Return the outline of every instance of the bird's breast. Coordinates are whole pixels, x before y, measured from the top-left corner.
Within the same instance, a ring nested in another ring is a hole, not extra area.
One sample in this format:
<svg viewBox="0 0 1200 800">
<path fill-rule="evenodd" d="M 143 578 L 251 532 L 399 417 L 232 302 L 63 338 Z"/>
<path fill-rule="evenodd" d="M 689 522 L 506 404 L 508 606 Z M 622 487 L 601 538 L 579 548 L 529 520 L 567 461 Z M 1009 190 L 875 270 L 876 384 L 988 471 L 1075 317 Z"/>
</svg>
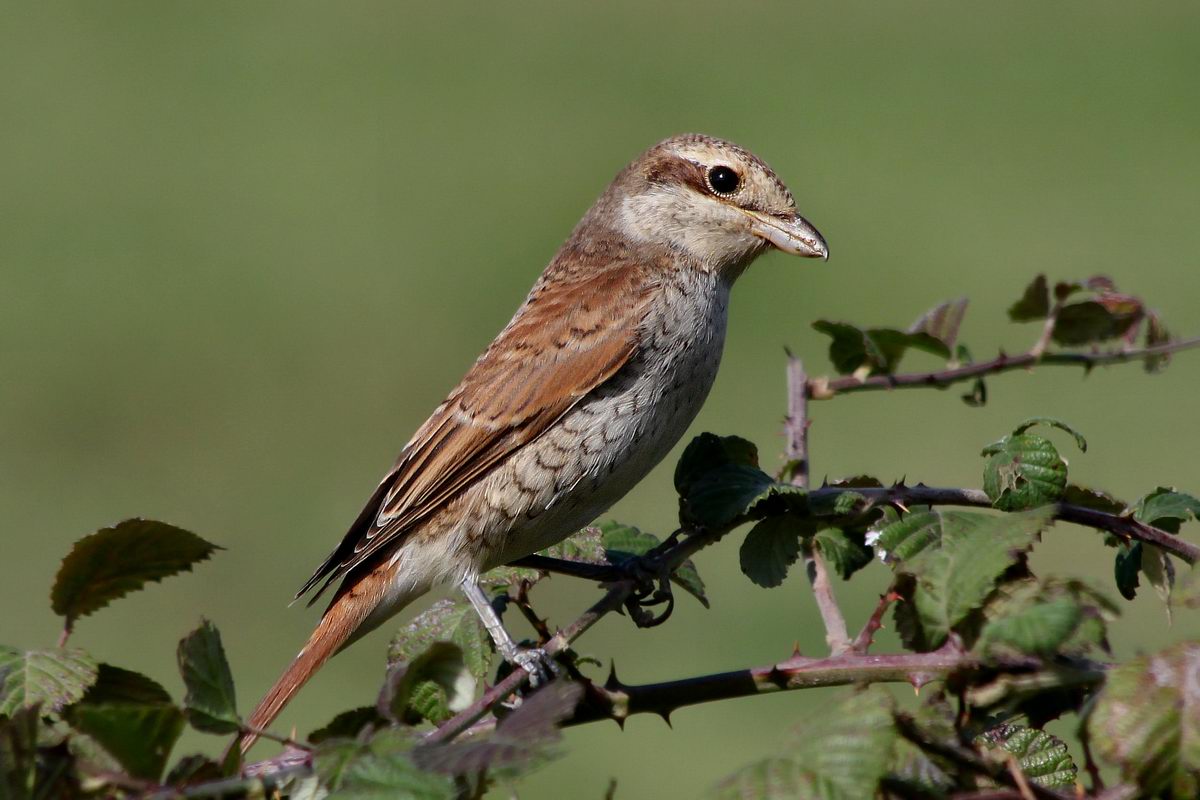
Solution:
<svg viewBox="0 0 1200 800">
<path fill-rule="evenodd" d="M 667 283 L 640 326 L 638 352 L 616 375 L 598 387 L 534 442 L 521 449 L 484 484 L 481 502 L 491 511 L 481 569 L 504 563 L 552 545 L 595 519 L 637 484 L 678 442 L 699 411 L 716 377 L 725 337 L 730 285 L 718 276 L 688 272 Z"/>
</svg>

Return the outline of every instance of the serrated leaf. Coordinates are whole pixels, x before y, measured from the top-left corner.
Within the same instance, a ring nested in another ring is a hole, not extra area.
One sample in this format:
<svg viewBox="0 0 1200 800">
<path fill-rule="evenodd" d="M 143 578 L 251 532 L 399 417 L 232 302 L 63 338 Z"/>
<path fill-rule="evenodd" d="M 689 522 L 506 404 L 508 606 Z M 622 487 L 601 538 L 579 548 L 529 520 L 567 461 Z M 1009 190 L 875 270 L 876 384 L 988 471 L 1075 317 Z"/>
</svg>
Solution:
<svg viewBox="0 0 1200 800">
<path fill-rule="evenodd" d="M 925 333 L 942 343 L 946 347 L 948 352 L 954 350 L 957 340 L 959 330 L 969 302 L 968 298 L 962 297 L 955 300 L 943 302 L 923 314 L 908 329 L 908 333 Z"/>
<path fill-rule="evenodd" d="M 1126 512 L 1127 504 L 1104 491 L 1080 486 L 1075 484 L 1068 484 L 1060 501 L 1072 505 L 1076 505 L 1112 514 L 1120 514 Z"/>
<path fill-rule="evenodd" d="M 1067 466 L 1050 440 L 1034 434 L 1012 434 L 985 450 L 989 455 L 984 467 L 983 488 L 995 508 L 1006 511 L 1021 511 L 1060 500 L 1065 491 L 1067 480 Z"/>
<path fill-rule="evenodd" d="M 1081 451 L 1086 453 L 1088 445 L 1084 435 L 1067 423 L 1056 418 L 1039 416 L 1030 418 L 1019 424 L 1013 431 L 1014 436 L 1023 434 L 1031 428 L 1040 425 L 1056 428 L 1070 434 Z"/>
<path fill-rule="evenodd" d="M 1086 300 L 1062 306 L 1057 314 L 1051 338 L 1057 343 L 1066 346 L 1081 346 L 1101 342 L 1124 335 L 1141 317 L 1141 307 L 1132 308 L 1118 302 L 1104 302 L 1100 300 Z"/>
<path fill-rule="evenodd" d="M 316 769 L 335 797 L 362 800 L 401 798 L 409 800 L 449 800 L 457 796 L 453 781 L 448 777 L 421 770 L 412 759 L 413 742 L 402 729 L 385 729 L 373 737 L 368 744 L 362 745 L 332 739 L 315 752 Z"/>
<path fill-rule="evenodd" d="M 1015 757 L 1022 773 L 1034 783 L 1049 788 L 1067 788 L 1075 786 L 1077 769 L 1063 741 L 1045 731 L 1019 725 L 1001 724 L 993 727 L 976 737 L 975 744 L 986 750 L 997 751 Z"/>
<path fill-rule="evenodd" d="M 989 618 L 980 635 L 977 648 L 986 653 L 1016 652 L 1025 654 L 1050 656 L 1057 652 L 1059 647 L 1070 638 L 1081 622 L 1083 612 L 1079 604 L 1066 597 L 1026 606 L 1004 616 Z"/>
<path fill-rule="evenodd" d="M 1032 321 L 1046 318 L 1050 312 L 1050 295 L 1047 281 L 1044 274 L 1039 274 L 1026 288 L 1021 298 L 1012 305 L 1008 310 L 1010 320 L 1018 322 Z"/>
<path fill-rule="evenodd" d="M 620 565 L 631 559 L 645 555 L 661 543 L 658 537 L 632 526 L 611 521 L 602 524 L 599 529 L 601 546 L 606 560 L 615 565 Z M 698 600 L 706 608 L 710 607 L 704 584 L 693 561 L 688 558 L 670 576 L 671 580 Z"/>
<path fill-rule="evenodd" d="M 811 326 L 816 330 L 831 337 L 829 356 L 835 368 L 840 374 L 850 374 L 865 368 L 871 374 L 889 374 L 894 372 L 906 351 L 911 347 L 949 359 L 951 351 L 944 342 L 923 331 L 909 332 L 888 328 L 861 329 L 854 325 L 826 320 L 818 320 Z"/>
<path fill-rule="evenodd" d="M 489 674 L 494 655 L 494 643 L 476 612 L 465 600 L 456 597 L 452 599 L 440 599 L 416 617 L 393 637 L 388 652 L 389 667 L 400 662 L 411 662 L 437 641 L 451 642 L 460 648 L 464 663 L 474 678 L 479 681 Z"/>
<path fill-rule="evenodd" d="M 424 719 L 439 724 L 468 706 L 473 699 L 476 681 L 466 666 L 461 648 L 451 642 L 435 641 L 425 650 L 410 661 L 397 661 L 390 666 L 377 706 L 381 715 L 397 721 L 416 721 Z"/>
<path fill-rule="evenodd" d="M 936 648 L 946 640 L 950 631 L 972 611 L 980 607 L 995 586 L 996 581 L 1024 550 L 1031 545 L 1034 537 L 1053 517 L 1053 508 L 1046 508 L 994 517 L 964 512 L 955 515 L 956 525 L 943 527 L 941 546 L 936 549 L 928 549 L 916 558 L 901 564 L 900 569 L 914 575 L 917 580 L 912 602 L 928 648 Z"/>
<path fill-rule="evenodd" d="M 891 714 L 891 702 L 887 694 L 877 686 L 853 692 L 827 712 L 807 721 L 792 734 L 789 755 L 812 772 L 822 788 L 822 797 L 859 798 L 873 797 L 892 757 L 893 748 L 897 737 Z"/>
<path fill-rule="evenodd" d="M 1170 332 L 1157 313 L 1152 311 L 1147 313 L 1147 329 L 1145 339 L 1145 348 L 1151 348 L 1170 343 L 1172 339 Z M 1144 368 L 1147 373 L 1156 373 L 1164 369 L 1169 363 L 1171 357 L 1169 353 L 1147 356 L 1144 361 Z"/>
<path fill-rule="evenodd" d="M 753 527 L 744 539 L 739 551 L 741 571 L 754 583 L 765 588 L 775 587 L 781 585 L 791 565 L 795 563 L 800 552 L 803 529 L 795 518 L 785 515 L 763 519 Z"/>
<path fill-rule="evenodd" d="M 470 775 L 499 768 L 527 768 L 541 762 L 551 755 L 548 748 L 560 739 L 559 725 L 571 716 L 583 695 L 581 685 L 565 680 L 555 680 L 524 699 L 518 707 L 502 719 L 493 734 L 469 740 L 417 747 L 413 754 L 415 762 L 424 769 L 451 775 Z"/>
<path fill-rule="evenodd" d="M 177 661 L 186 688 L 185 711 L 188 720 L 197 730 L 219 734 L 233 733 L 239 730 L 240 722 L 237 712 L 233 679 L 218 631 L 208 620 L 202 620 L 199 627 L 180 641 L 177 651 Z"/>
<path fill-rule="evenodd" d="M 91 686 L 80 701 L 67 710 L 66 717 L 73 728 L 87 736 L 131 775 L 151 781 L 158 781 L 172 749 L 185 727 L 184 714 L 161 685 L 144 675 L 107 664 L 100 664 L 97 681 Z"/>
<path fill-rule="evenodd" d="M 307 737 L 307 741 L 313 744 L 318 744 L 327 740 L 337 738 L 355 738 L 366 728 L 374 729 L 385 726 L 387 722 L 386 718 L 380 715 L 376 706 L 362 706 L 339 713 L 327 724 L 311 732 Z"/>
<path fill-rule="evenodd" d="M 857 571 L 869 564 L 872 558 L 872 550 L 864 544 L 860 538 L 853 538 L 840 528 L 823 528 L 814 535 L 813 542 L 827 564 L 843 579 L 847 579 Z"/>
<path fill-rule="evenodd" d="M 1154 589 L 1166 608 L 1168 623 L 1171 619 L 1171 597 L 1175 581 L 1175 569 L 1167 553 L 1155 545 L 1144 543 L 1141 561 L 1141 570 Z"/>
<path fill-rule="evenodd" d="M 1169 532 L 1179 534 L 1182 523 L 1194 518 L 1200 518 L 1200 500 L 1189 494 L 1167 487 L 1158 487 L 1152 492 L 1139 499 L 1134 506 L 1134 517 L 1140 521 Z"/>
<path fill-rule="evenodd" d="M 13 716 L 19 709 L 40 706 L 43 711 L 57 712 L 80 699 L 97 678 L 98 665 L 90 655 L 79 649 L 57 649 L 22 651 L 0 644 L 0 716 Z"/>
<path fill-rule="evenodd" d="M 1112 670 L 1086 722 L 1089 738 L 1095 751 L 1107 762 L 1119 768 L 1123 780 L 1139 787 L 1139 796 L 1154 796 L 1169 792 L 1172 797 L 1196 797 L 1200 792 L 1200 679 L 1200 643 L 1189 642 L 1170 647 L 1156 654 L 1138 658 Z"/>
<path fill-rule="evenodd" d="M 927 548 L 940 542 L 942 533 L 943 514 L 952 515 L 959 512 L 944 512 L 930 509 L 922 511 L 913 511 L 897 520 L 894 513 L 886 514 L 871 530 L 866 541 L 873 546 L 881 559 L 887 563 L 911 559 Z"/>
<path fill-rule="evenodd" d="M 817 800 L 826 796 L 819 791 L 813 774 L 791 758 L 777 756 L 766 758 L 743 767 L 721 781 L 709 795 L 716 800 Z"/>
<path fill-rule="evenodd" d="M 688 518 L 706 527 L 717 528 L 728 524 L 747 511 L 758 499 L 763 497 L 776 483 L 772 478 L 760 469 L 743 465 L 728 465 L 708 472 L 694 483 L 684 499 L 684 507 Z"/>
<path fill-rule="evenodd" d="M 65 618 L 68 631 L 77 619 L 103 607 L 113 600 L 140 589 L 147 583 L 190 570 L 193 565 L 210 557 L 219 548 L 190 532 L 165 523 L 134 518 L 86 536 L 75 544 L 60 566 L 51 594 L 52 607 L 55 613 Z"/>
<path fill-rule="evenodd" d="M 697 436 L 688 444 L 676 465 L 674 476 L 674 483 L 677 493 L 683 498 L 689 494 L 694 483 L 708 473 L 719 468 L 732 465 L 739 465 L 757 468 L 759 466 L 757 450 L 754 444 L 740 437 L 734 436 L 720 436 L 706 432 Z"/>
<path fill-rule="evenodd" d="M 1120 545 L 1114 559 L 1114 577 L 1119 593 L 1127 600 L 1134 600 L 1139 586 L 1139 575 L 1142 565 L 1143 543 L 1139 541 Z"/>
<path fill-rule="evenodd" d="M 596 526 L 590 526 L 583 529 L 564 540 L 541 551 L 541 555 L 565 560 L 589 563 L 605 563 L 606 561 L 601 529 Z"/>
</svg>

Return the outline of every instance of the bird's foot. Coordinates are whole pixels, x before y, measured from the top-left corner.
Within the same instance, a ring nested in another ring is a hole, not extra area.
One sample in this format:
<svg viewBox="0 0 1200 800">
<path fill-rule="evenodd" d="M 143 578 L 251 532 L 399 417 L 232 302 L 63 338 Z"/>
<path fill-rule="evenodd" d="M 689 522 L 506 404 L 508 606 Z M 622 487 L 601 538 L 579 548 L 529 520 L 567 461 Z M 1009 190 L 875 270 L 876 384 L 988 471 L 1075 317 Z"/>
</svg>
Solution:
<svg viewBox="0 0 1200 800">
<path fill-rule="evenodd" d="M 654 627 L 666 621 L 673 611 L 674 599 L 670 583 L 670 576 L 665 566 L 653 559 L 642 556 L 632 559 L 623 566 L 627 574 L 637 583 L 634 591 L 625 602 L 625 607 L 630 616 L 638 627 Z M 664 606 L 661 611 L 651 610 L 656 606 Z"/>
<path fill-rule="evenodd" d="M 515 667 L 519 667 L 529 673 L 531 687 L 536 689 L 550 682 L 556 677 L 562 674 L 562 669 L 543 648 L 530 648 L 517 651 L 511 660 Z"/>
</svg>

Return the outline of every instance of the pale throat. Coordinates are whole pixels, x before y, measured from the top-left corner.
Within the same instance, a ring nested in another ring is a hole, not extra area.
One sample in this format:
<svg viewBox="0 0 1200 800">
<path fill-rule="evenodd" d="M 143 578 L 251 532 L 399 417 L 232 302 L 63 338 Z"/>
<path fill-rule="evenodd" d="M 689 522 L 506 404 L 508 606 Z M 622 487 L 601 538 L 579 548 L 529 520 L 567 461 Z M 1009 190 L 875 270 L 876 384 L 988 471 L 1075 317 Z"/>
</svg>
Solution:
<svg viewBox="0 0 1200 800">
<path fill-rule="evenodd" d="M 625 197 L 621 203 L 618 223 L 622 232 L 631 239 L 663 245 L 685 252 L 703 267 L 704 271 L 736 277 L 764 249 L 764 242 L 751 234 L 732 213 L 699 197 L 686 188 L 673 186 L 659 186 L 647 191 Z"/>
</svg>

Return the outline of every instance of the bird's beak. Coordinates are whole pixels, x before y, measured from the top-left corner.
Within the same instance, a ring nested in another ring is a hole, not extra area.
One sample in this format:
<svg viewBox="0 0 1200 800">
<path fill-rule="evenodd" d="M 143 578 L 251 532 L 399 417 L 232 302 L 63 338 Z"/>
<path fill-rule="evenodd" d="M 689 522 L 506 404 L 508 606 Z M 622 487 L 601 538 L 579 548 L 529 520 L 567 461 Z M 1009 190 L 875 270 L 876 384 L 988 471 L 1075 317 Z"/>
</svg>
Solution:
<svg viewBox="0 0 1200 800">
<path fill-rule="evenodd" d="M 797 214 L 779 216 L 748 210 L 743 210 L 750 219 L 750 229 L 752 234 L 763 239 L 783 252 L 804 257 L 828 259 L 828 248 L 821 234 L 807 221 Z"/>
</svg>

